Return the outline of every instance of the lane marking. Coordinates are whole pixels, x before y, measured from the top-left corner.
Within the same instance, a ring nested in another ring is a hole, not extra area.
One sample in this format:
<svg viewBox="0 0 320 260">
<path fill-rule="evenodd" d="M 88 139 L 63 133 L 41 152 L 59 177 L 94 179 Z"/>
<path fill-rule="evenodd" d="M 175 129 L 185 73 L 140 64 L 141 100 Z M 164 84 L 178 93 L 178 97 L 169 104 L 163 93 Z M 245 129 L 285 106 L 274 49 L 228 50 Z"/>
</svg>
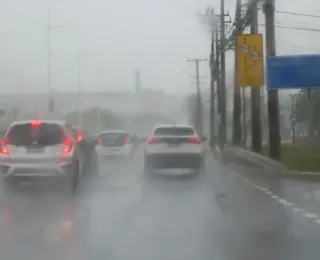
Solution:
<svg viewBox="0 0 320 260">
<path fill-rule="evenodd" d="M 302 208 L 292 208 L 293 211 L 298 212 L 302 212 L 305 210 Z"/>
<path fill-rule="evenodd" d="M 275 194 L 270 190 L 264 187 L 262 187 L 253 182 L 252 182 L 245 178 L 239 173 L 238 172 L 234 172 L 235 175 L 241 179 L 241 181 L 245 183 L 255 189 L 260 191 L 277 202 L 285 206 L 290 208 L 293 212 L 301 213 L 302 216 L 308 219 L 311 219 L 312 221 L 320 226 L 320 216 L 317 214 L 310 212 L 309 212 L 305 209 L 298 206 L 291 202 L 290 202 L 284 198 L 282 198 Z"/>
<path fill-rule="evenodd" d="M 312 213 L 304 213 L 303 215 L 308 218 L 318 218 L 320 217 L 316 214 Z"/>
<path fill-rule="evenodd" d="M 287 201 L 288 200 L 283 199 L 279 198 L 281 199 L 278 199 L 279 203 L 283 204 L 285 206 L 293 206 L 293 204 L 292 203 Z"/>
</svg>

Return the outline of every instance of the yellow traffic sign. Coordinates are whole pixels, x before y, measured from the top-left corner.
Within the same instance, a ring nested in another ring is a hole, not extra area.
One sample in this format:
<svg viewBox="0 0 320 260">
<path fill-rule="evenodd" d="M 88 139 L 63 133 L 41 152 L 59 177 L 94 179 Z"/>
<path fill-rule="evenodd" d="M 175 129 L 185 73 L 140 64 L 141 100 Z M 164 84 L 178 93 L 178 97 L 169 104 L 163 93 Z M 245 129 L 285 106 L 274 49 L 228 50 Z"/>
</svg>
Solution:
<svg viewBox="0 0 320 260">
<path fill-rule="evenodd" d="M 262 34 L 242 34 L 237 37 L 237 44 L 236 48 L 237 56 L 237 60 L 238 80 L 240 87 L 261 87 L 264 83 L 264 70 L 263 47 L 263 38 Z"/>
</svg>

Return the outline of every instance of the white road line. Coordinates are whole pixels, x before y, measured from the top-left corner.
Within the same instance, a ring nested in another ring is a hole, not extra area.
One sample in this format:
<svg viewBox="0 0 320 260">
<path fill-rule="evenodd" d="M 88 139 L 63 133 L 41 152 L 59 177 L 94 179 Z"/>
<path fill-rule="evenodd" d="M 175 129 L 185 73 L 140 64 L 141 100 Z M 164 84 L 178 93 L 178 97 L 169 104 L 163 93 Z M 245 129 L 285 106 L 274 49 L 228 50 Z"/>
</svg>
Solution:
<svg viewBox="0 0 320 260">
<path fill-rule="evenodd" d="M 320 217 L 316 214 L 312 213 L 304 213 L 303 215 L 308 218 L 318 218 Z"/>
<path fill-rule="evenodd" d="M 293 204 L 292 203 L 287 201 L 288 200 L 282 199 L 280 198 L 278 201 L 285 206 L 293 206 Z"/>
<path fill-rule="evenodd" d="M 262 192 L 269 197 L 281 204 L 290 208 L 293 212 L 297 212 L 302 214 L 305 218 L 311 219 L 317 224 L 320 226 L 320 216 L 314 213 L 309 212 L 303 208 L 299 207 L 293 203 L 292 203 L 288 201 L 284 198 L 282 198 L 275 194 L 271 191 L 252 182 L 245 178 L 239 173 L 235 172 L 235 175 L 240 178 L 243 182 L 252 187 Z"/>
</svg>

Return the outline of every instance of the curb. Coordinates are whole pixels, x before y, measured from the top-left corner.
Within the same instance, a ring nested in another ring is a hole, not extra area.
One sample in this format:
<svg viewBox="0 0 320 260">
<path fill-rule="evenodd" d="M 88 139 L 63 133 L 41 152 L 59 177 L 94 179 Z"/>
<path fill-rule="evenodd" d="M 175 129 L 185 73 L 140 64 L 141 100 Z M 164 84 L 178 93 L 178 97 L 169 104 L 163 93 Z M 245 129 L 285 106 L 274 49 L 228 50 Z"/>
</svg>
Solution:
<svg viewBox="0 0 320 260">
<path fill-rule="evenodd" d="M 223 153 L 219 147 L 217 145 L 212 151 L 212 153 L 215 159 L 220 162 L 222 163 L 223 161 Z"/>
<path fill-rule="evenodd" d="M 308 172 L 288 171 L 287 173 L 283 174 L 283 178 L 288 179 L 294 179 L 304 181 L 320 181 L 320 172 Z"/>
<path fill-rule="evenodd" d="M 270 171 L 279 171 L 279 172 L 278 176 L 283 179 L 291 179 L 303 181 L 320 181 L 320 172 L 306 172 L 292 171 L 288 170 L 284 167 L 280 167 L 277 169 L 259 167 L 248 166 L 240 164 L 237 164 L 231 161 L 227 163 L 224 157 L 224 153 L 219 147 L 215 147 L 212 152 L 213 155 L 216 160 L 221 163 L 230 165 L 233 169 L 240 167 L 242 171 L 243 170 L 247 169 L 251 171 L 257 172 L 257 174 L 270 174 Z"/>
<path fill-rule="evenodd" d="M 284 164 L 265 156 L 240 147 L 234 146 L 230 146 L 226 151 L 230 156 L 233 160 L 241 162 L 247 162 L 247 163 L 252 165 L 253 166 L 257 166 L 267 170 L 276 171 L 286 172 L 287 170 Z"/>
</svg>

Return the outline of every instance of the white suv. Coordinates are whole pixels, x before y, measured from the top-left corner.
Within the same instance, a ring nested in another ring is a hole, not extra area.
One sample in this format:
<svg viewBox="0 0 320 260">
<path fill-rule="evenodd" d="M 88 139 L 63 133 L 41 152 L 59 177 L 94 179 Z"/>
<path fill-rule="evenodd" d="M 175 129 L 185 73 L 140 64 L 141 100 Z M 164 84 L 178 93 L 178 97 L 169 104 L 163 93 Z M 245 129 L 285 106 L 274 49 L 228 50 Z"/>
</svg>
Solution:
<svg viewBox="0 0 320 260">
<path fill-rule="evenodd" d="M 189 125 L 161 125 L 155 127 L 152 134 L 145 143 L 144 152 L 144 167 L 145 173 L 149 173 L 152 169 L 175 168 L 182 168 L 195 169 L 196 171 L 200 170 L 203 164 L 204 154 L 204 149 L 201 138 L 197 134 L 194 128 Z"/>
</svg>

